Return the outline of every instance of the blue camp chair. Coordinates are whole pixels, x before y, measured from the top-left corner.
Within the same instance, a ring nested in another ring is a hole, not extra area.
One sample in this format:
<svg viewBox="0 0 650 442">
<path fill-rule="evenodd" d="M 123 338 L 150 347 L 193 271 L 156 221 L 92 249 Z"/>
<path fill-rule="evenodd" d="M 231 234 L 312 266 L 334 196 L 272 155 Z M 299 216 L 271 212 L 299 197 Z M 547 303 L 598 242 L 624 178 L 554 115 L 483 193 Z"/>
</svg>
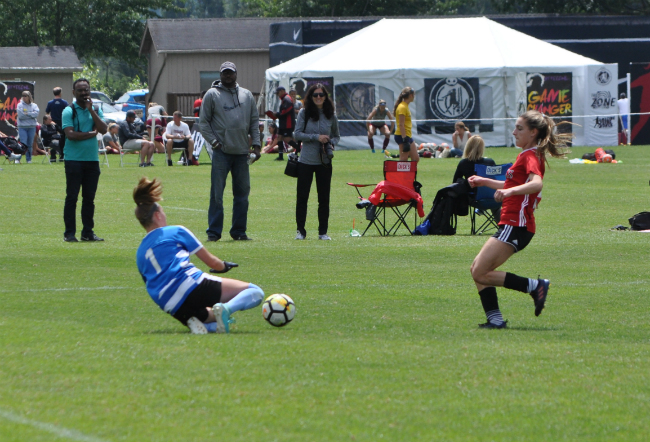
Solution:
<svg viewBox="0 0 650 442">
<path fill-rule="evenodd" d="M 492 229 L 498 229 L 498 219 L 495 218 L 493 212 L 497 212 L 501 207 L 501 203 L 494 200 L 495 190 L 488 187 L 479 187 L 470 195 L 469 206 L 473 208 L 470 215 L 471 221 L 471 235 L 481 235 Z M 480 164 L 475 164 L 475 169 L 476 175 L 500 181 L 505 181 L 507 170 L 512 167 L 512 163 L 509 163 L 501 165 L 493 166 L 488 166 Z M 485 217 L 477 228 L 477 225 L 481 220 L 476 217 Z"/>
</svg>

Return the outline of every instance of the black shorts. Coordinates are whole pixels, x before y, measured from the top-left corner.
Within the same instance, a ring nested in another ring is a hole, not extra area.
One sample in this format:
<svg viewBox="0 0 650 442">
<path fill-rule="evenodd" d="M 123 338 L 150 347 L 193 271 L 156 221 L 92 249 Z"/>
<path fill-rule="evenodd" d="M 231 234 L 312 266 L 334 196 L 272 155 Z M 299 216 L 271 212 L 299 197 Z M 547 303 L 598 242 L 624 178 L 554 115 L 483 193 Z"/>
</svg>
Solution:
<svg viewBox="0 0 650 442">
<path fill-rule="evenodd" d="M 187 139 L 185 139 L 181 141 L 174 141 L 173 143 L 173 147 L 176 148 L 187 148 L 189 147 L 188 143 L 190 141 Z"/>
<path fill-rule="evenodd" d="M 289 138 L 293 138 L 293 134 L 294 130 L 292 129 L 284 129 L 280 128 L 277 133 L 278 135 Z"/>
<path fill-rule="evenodd" d="M 371 123 L 371 127 L 372 126 L 378 129 L 380 129 L 387 125 L 384 123 Z"/>
<path fill-rule="evenodd" d="M 220 302 L 221 298 L 221 278 L 212 275 L 204 274 L 204 279 L 187 297 L 183 303 L 173 316 L 175 318 L 185 325 L 190 317 L 195 317 L 204 323 L 208 317 L 208 312 L 205 307 L 211 307 L 215 304 Z"/>
<path fill-rule="evenodd" d="M 498 240 L 510 245 L 515 248 L 515 253 L 524 249 L 529 244 L 535 233 L 530 232 L 524 227 L 518 227 L 507 225 L 499 225 L 498 231 L 492 236 Z"/>
</svg>

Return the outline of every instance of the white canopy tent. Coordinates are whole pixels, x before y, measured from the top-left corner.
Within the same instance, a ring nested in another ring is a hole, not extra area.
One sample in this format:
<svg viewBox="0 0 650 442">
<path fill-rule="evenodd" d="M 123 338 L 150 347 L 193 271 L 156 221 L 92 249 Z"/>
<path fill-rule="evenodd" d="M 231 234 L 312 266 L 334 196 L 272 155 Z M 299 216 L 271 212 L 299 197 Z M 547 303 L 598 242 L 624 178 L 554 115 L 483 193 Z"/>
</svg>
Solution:
<svg viewBox="0 0 650 442">
<path fill-rule="evenodd" d="M 450 142 L 454 121 L 463 120 L 473 133 L 481 135 L 489 146 L 513 145 L 511 134 L 516 117 L 527 109 L 537 108 L 554 117 L 576 123 L 566 127 L 574 132 L 576 145 L 617 145 L 616 101 L 618 69 L 616 64 L 606 65 L 521 33 L 483 17 L 478 18 L 420 19 L 385 19 L 323 47 L 267 70 L 267 106 L 272 109 L 279 105 L 273 91 L 278 85 L 297 88 L 299 96 L 310 85 L 318 81 L 323 82 L 333 94 L 343 137 L 341 143 L 342 148 L 368 148 L 364 121 L 379 99 L 386 99 L 390 111 L 402 88 L 409 86 L 416 90 L 416 100 L 410 106 L 414 122 L 413 133 L 416 142 Z"/>
</svg>

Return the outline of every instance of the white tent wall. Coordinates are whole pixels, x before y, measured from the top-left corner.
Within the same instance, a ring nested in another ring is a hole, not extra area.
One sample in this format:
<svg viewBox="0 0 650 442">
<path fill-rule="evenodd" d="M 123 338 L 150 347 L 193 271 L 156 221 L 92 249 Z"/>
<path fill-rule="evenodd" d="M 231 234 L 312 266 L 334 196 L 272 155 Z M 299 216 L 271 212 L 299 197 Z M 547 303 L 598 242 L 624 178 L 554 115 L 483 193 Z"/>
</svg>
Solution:
<svg viewBox="0 0 650 442">
<path fill-rule="evenodd" d="M 416 92 L 416 100 L 410 106 L 413 122 L 413 137 L 416 142 L 451 143 L 453 123 L 461 119 L 490 146 L 513 146 L 512 132 L 516 117 L 529 107 L 541 106 L 550 113 L 570 119 L 576 145 L 616 145 L 616 125 L 601 116 L 616 111 L 592 106 L 593 96 L 604 102 L 608 92 L 615 98 L 615 80 L 603 85 L 603 78 L 617 79 L 617 65 L 606 65 L 525 35 L 484 18 L 464 19 L 385 19 L 321 48 L 267 70 L 267 108 L 277 110 L 279 103 L 273 92 L 277 86 L 296 87 L 300 96 L 314 81 L 324 81 L 335 102 L 342 133 L 340 147 L 346 149 L 368 149 L 368 144 L 363 122 L 379 99 L 386 99 L 390 111 L 402 88 L 410 85 Z M 405 26 L 416 43 L 401 47 L 395 39 L 384 37 Z M 368 50 L 377 40 L 388 46 L 380 54 Z M 444 35 L 459 35 L 451 43 Z M 475 47 L 470 55 L 462 48 Z M 401 50 L 403 62 L 395 63 Z M 604 67 L 609 74 L 598 77 Z M 479 41 L 484 47 L 475 48 Z M 457 33 L 460 28 L 469 31 Z"/>
</svg>

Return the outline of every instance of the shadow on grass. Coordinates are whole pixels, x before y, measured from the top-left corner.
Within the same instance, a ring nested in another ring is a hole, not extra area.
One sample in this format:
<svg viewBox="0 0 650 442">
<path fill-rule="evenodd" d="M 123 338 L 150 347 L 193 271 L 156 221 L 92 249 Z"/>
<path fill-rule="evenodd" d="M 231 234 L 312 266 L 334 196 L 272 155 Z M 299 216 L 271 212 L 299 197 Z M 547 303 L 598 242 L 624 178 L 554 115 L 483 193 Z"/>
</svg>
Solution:
<svg viewBox="0 0 650 442">
<path fill-rule="evenodd" d="M 508 326 L 507 330 L 520 331 L 557 331 L 558 329 L 559 328 L 550 327 L 528 326 Z"/>
<path fill-rule="evenodd" d="M 181 330 L 176 330 L 166 329 L 164 330 L 150 330 L 142 334 L 147 335 L 192 335 L 188 330 L 179 329 Z M 262 333 L 259 331 L 232 331 L 228 334 L 233 335 L 257 335 Z M 209 333 L 209 335 L 216 335 L 216 333 Z"/>
</svg>

